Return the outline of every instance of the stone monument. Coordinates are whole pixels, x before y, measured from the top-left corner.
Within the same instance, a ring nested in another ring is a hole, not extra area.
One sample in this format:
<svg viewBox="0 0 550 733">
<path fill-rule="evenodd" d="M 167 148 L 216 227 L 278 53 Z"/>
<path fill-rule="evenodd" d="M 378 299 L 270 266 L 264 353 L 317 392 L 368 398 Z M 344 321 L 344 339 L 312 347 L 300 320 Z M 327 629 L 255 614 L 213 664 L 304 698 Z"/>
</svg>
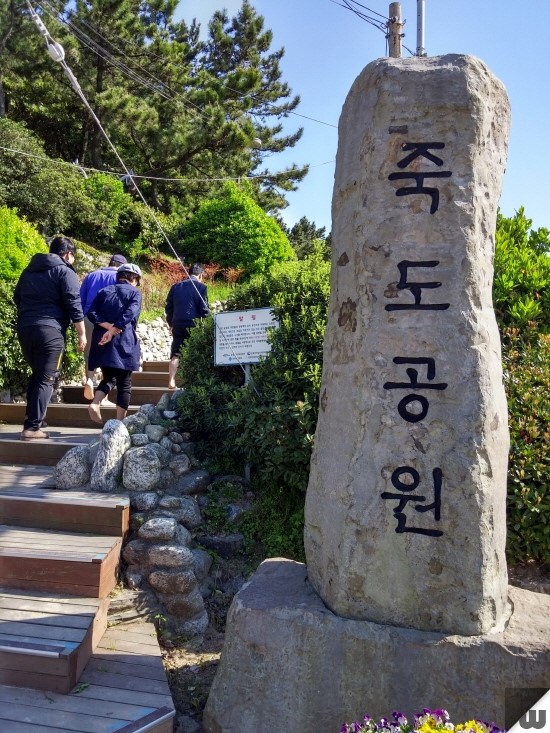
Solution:
<svg viewBox="0 0 550 733">
<path fill-rule="evenodd" d="M 368 65 L 353 85 L 341 114 L 333 207 L 333 251 L 330 306 L 325 343 L 319 418 L 306 501 L 305 541 L 307 566 L 279 559 L 265 561 L 231 605 L 222 660 L 203 717 L 208 733 L 337 733 L 343 720 L 385 716 L 398 709 L 410 715 L 425 708 L 448 708 L 452 720 L 482 718 L 503 725 L 507 689 L 550 687 L 550 597 L 508 588 L 505 555 L 505 508 L 508 441 L 506 404 L 502 381 L 500 344 L 491 301 L 493 237 L 508 140 L 509 107 L 505 89 L 478 58 L 450 55 L 436 58 L 380 59 Z"/>
<path fill-rule="evenodd" d="M 510 116 L 506 91 L 477 58 L 459 56 L 427 59 L 383 60 L 369 65 L 350 90 L 341 119 L 333 210 L 333 261 L 328 326 L 325 340 L 320 410 L 306 504 L 306 555 L 310 581 L 327 605 L 340 616 L 461 634 L 484 633 L 503 620 L 506 608 L 505 509 L 508 439 L 506 402 L 502 380 L 500 341 L 492 305 L 493 232 L 506 158 Z"/>
</svg>

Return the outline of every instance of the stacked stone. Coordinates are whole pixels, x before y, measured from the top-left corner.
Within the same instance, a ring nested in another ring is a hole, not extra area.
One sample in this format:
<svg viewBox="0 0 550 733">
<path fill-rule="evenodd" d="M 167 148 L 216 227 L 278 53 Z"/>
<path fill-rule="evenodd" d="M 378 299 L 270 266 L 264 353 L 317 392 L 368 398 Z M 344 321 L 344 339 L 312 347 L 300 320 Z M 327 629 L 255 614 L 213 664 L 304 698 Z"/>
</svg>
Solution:
<svg viewBox="0 0 550 733">
<path fill-rule="evenodd" d="M 176 431 L 176 393 L 166 393 L 156 405 L 143 405 L 138 412 L 122 421 L 108 420 L 99 439 L 68 451 L 54 469 L 57 489 L 85 489 L 101 492 L 128 492 L 132 509 L 131 528 L 137 536 L 126 545 L 122 555 L 128 564 L 126 577 L 130 587 L 151 587 L 173 619 L 174 624 L 181 633 L 192 634 L 203 633 L 209 623 L 200 586 L 206 580 L 212 561 L 209 553 L 199 549 L 191 549 L 192 533 L 203 521 L 196 495 L 205 492 L 210 480 L 208 471 L 193 469 L 193 447 L 188 434 Z M 209 592 L 206 582 L 204 593 Z"/>
<path fill-rule="evenodd" d="M 169 359 L 170 353 L 171 336 L 165 320 L 159 317 L 147 323 L 138 323 L 137 328 L 137 334 L 140 342 L 142 361 L 161 361 Z"/>
</svg>

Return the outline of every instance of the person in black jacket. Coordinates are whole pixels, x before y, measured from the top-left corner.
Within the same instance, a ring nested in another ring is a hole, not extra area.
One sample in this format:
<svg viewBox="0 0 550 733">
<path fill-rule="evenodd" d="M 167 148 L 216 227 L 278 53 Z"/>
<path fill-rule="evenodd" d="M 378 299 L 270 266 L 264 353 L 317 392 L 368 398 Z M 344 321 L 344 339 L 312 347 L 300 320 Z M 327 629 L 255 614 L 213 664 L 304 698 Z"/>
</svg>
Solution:
<svg viewBox="0 0 550 733">
<path fill-rule="evenodd" d="M 203 266 L 197 263 L 190 268 L 190 274 L 189 278 L 173 285 L 168 294 L 165 308 L 166 318 L 172 337 L 169 370 L 169 389 L 175 389 L 175 378 L 179 364 L 179 355 L 182 344 L 189 336 L 190 330 L 194 325 L 195 318 L 204 318 L 209 314 L 207 288 L 202 282 L 204 271 Z"/>
<path fill-rule="evenodd" d="M 21 440 L 46 439 L 49 434 L 41 429 L 52 393 L 55 381 L 58 376 L 65 344 L 65 335 L 70 323 L 74 323 L 78 336 L 78 348 L 82 352 L 86 345 L 84 319 L 80 296 L 80 284 L 73 266 L 76 251 L 74 243 L 68 238 L 57 236 L 51 242 L 48 254 L 35 254 L 26 268 L 22 272 L 14 292 L 14 299 L 17 309 L 17 334 L 24 357 L 31 368 L 31 374 L 27 390 L 27 408 Z"/>
</svg>

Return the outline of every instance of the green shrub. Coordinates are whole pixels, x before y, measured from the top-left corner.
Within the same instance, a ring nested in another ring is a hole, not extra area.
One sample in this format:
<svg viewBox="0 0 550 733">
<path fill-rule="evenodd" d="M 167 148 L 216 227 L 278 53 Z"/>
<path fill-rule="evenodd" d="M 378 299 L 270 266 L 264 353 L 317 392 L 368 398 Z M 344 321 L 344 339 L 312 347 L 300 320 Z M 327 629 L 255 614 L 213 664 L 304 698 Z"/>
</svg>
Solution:
<svg viewBox="0 0 550 733">
<path fill-rule="evenodd" d="M 15 210 L 2 206 L 0 210 L 0 278 L 11 280 L 17 280 L 23 268 L 26 267 L 32 255 L 39 252 L 47 252 L 48 248 L 44 240 L 32 225 L 20 218 Z"/>
<path fill-rule="evenodd" d="M 16 335 L 17 312 L 13 299 L 14 282 L 0 278 L 0 388 L 12 391 L 12 395 L 24 393 L 30 372 L 24 359 Z"/>
<path fill-rule="evenodd" d="M 507 552 L 509 560 L 516 562 L 534 560 L 550 563 L 550 336 L 508 328 L 503 334 L 504 374 L 508 403 L 510 436 L 511 440 L 508 476 L 508 537 Z"/>
<path fill-rule="evenodd" d="M 253 484 L 259 495 L 259 505 L 245 524 L 251 539 L 260 540 L 268 551 L 301 559 L 303 555 L 302 531 L 303 523 L 303 508 L 313 436 L 316 424 L 318 395 L 320 384 L 323 340 L 329 292 L 329 266 L 318 251 L 306 259 L 275 266 L 268 274 L 255 276 L 248 284 L 237 287 L 228 302 L 229 311 L 272 306 L 281 326 L 271 332 L 271 353 L 260 363 L 251 367 L 252 380 L 248 388 L 243 387 L 243 370 L 239 367 L 215 367 L 213 363 L 214 327 L 212 318 L 195 328 L 182 350 L 180 375 L 187 392 L 180 403 L 182 427 L 199 437 L 202 457 L 215 457 L 217 470 L 243 470 L 245 462 L 251 465 Z"/>
<path fill-rule="evenodd" d="M 248 194 L 233 183 L 228 183 L 225 187 L 223 196 L 205 201 L 198 211 L 186 225 L 184 232 L 185 237 L 182 246 L 188 261 L 214 262 L 223 267 L 231 267 L 245 270 L 247 274 L 266 273 L 273 264 L 295 259 L 295 254 L 286 235 L 275 220 L 264 212 Z"/>
<path fill-rule="evenodd" d="M 527 324 L 536 324 L 537 328 L 547 332 L 550 328 L 550 250 L 550 232 L 544 228 L 531 230 L 532 221 L 526 218 L 522 206 L 514 217 L 508 218 L 499 215 L 497 221 L 496 242 L 495 251 L 493 297 L 494 305 L 501 327 L 514 326 L 523 327 Z"/>
</svg>

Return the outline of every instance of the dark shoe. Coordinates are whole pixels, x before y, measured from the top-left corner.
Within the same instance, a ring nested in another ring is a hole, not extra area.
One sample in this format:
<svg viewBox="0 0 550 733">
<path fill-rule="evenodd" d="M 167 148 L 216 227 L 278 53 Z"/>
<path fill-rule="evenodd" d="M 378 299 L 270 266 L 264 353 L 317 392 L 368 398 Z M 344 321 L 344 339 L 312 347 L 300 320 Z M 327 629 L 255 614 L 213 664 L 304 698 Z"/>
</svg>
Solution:
<svg viewBox="0 0 550 733">
<path fill-rule="evenodd" d="M 40 429 L 35 430 L 29 429 L 24 429 L 21 434 L 20 439 L 24 441 L 29 441 L 43 439 L 49 439 L 49 433 L 46 432 Z"/>
</svg>

